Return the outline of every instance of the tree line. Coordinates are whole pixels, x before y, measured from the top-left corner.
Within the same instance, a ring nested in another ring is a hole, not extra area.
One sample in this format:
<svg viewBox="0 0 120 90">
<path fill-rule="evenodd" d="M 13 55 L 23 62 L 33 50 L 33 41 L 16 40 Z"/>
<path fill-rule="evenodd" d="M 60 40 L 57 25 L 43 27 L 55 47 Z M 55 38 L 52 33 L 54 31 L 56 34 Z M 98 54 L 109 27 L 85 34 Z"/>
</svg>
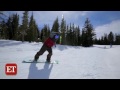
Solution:
<svg viewBox="0 0 120 90">
<path fill-rule="evenodd" d="M 17 13 L 10 16 L 9 16 L 7 21 L 6 22 L 3 18 L 0 22 L 0 38 L 3 39 L 16 40 L 24 42 L 25 41 L 33 42 L 34 41 L 38 42 L 39 41 L 44 42 L 48 37 L 50 33 L 50 32 L 54 31 L 55 32 L 60 32 L 61 34 L 61 39 L 60 37 L 57 41 L 58 44 L 66 45 L 79 46 L 83 46 L 88 47 L 93 45 L 94 44 L 99 44 L 101 45 L 106 44 L 110 44 L 108 43 L 113 42 L 115 44 L 120 44 L 120 35 L 116 35 L 114 36 L 112 32 L 113 39 L 111 41 L 106 34 L 102 37 L 100 39 L 96 39 L 96 36 L 94 28 L 89 19 L 87 17 L 84 23 L 84 25 L 82 29 L 81 30 L 78 24 L 78 26 L 74 25 L 74 23 L 67 24 L 63 16 L 62 20 L 59 24 L 58 16 L 53 23 L 51 30 L 49 26 L 50 25 L 45 24 L 41 30 L 39 30 L 38 26 L 34 18 L 33 12 L 29 18 L 29 12 L 24 10 L 22 20 L 22 24 L 19 24 L 19 15 Z M 3 15 L 3 12 L 0 12 L 0 15 Z"/>
<path fill-rule="evenodd" d="M 108 34 L 105 33 L 102 37 L 101 35 L 101 38 L 97 39 L 95 37 L 94 44 L 105 45 L 110 45 L 110 43 L 114 45 L 120 45 L 120 34 L 114 34 L 112 31 Z"/>
<path fill-rule="evenodd" d="M 7 21 L 3 20 L 1 21 L 0 26 L 1 27 L 0 30 L 0 38 L 5 39 L 14 40 L 23 41 L 21 42 L 27 41 L 32 42 L 30 41 L 34 41 L 36 40 L 39 33 L 38 27 L 34 18 L 33 19 L 33 14 L 31 15 L 30 20 L 30 22 L 28 18 L 29 18 L 28 15 L 28 11 L 25 11 L 23 14 L 22 20 L 22 24 L 20 26 L 19 21 L 19 15 L 17 13 L 10 16 L 9 16 Z"/>
</svg>

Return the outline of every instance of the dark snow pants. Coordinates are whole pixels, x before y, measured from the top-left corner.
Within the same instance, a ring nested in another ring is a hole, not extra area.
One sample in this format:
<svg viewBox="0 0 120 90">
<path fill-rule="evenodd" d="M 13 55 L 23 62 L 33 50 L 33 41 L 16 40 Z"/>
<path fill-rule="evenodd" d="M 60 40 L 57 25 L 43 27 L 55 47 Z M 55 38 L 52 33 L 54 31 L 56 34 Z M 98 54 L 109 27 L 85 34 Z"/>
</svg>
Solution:
<svg viewBox="0 0 120 90">
<path fill-rule="evenodd" d="M 38 58 L 39 58 L 40 54 L 41 55 L 46 51 L 48 51 L 47 59 L 45 60 L 50 61 L 51 60 L 52 52 L 52 48 L 51 47 L 47 47 L 47 46 L 43 44 L 43 45 L 40 50 L 36 53 L 35 57 Z"/>
</svg>

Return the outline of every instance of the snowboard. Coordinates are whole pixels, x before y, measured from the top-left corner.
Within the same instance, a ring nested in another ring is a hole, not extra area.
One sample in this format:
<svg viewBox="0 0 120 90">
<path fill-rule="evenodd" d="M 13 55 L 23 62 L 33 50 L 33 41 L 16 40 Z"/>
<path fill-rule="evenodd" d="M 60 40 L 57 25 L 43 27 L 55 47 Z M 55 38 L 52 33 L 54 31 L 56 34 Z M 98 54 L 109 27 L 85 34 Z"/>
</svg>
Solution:
<svg viewBox="0 0 120 90">
<path fill-rule="evenodd" d="M 23 63 L 43 63 L 54 64 L 58 64 L 58 61 L 56 60 L 49 62 L 47 62 L 43 60 L 33 61 L 35 60 L 23 60 L 22 64 Z"/>
</svg>

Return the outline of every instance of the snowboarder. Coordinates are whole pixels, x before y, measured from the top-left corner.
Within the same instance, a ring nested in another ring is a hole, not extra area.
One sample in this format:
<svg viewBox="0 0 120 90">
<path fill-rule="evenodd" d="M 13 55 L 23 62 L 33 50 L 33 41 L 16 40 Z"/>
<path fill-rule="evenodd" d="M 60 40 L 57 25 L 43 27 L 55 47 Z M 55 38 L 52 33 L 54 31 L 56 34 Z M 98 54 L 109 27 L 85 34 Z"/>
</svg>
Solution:
<svg viewBox="0 0 120 90">
<path fill-rule="evenodd" d="M 114 39 L 113 34 L 111 31 L 109 35 L 108 36 L 108 37 L 110 44 L 110 48 L 112 48 L 112 44 Z"/>
<path fill-rule="evenodd" d="M 47 38 L 43 44 L 43 45 L 40 50 L 36 53 L 34 57 L 34 61 L 37 61 L 38 60 L 40 55 L 42 55 L 47 49 L 48 53 L 46 61 L 49 62 L 50 62 L 52 54 L 52 47 L 55 45 L 56 48 L 56 42 L 59 38 L 60 37 L 60 33 L 58 32 L 51 32 L 50 36 Z"/>
<path fill-rule="evenodd" d="M 112 42 L 110 42 L 110 48 L 112 48 Z"/>
</svg>

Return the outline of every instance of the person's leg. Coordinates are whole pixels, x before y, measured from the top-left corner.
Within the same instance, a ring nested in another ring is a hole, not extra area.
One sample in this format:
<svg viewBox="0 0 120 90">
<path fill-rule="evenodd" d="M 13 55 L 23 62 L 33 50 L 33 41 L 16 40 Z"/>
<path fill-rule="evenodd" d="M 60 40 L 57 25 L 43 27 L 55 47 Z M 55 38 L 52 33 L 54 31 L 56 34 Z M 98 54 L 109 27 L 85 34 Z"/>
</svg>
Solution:
<svg viewBox="0 0 120 90">
<path fill-rule="evenodd" d="M 50 47 L 51 48 L 47 48 L 48 53 L 46 61 L 47 60 L 49 62 L 50 62 L 52 54 L 52 48 Z"/>
<path fill-rule="evenodd" d="M 39 51 L 38 51 L 34 57 L 34 60 L 38 61 L 36 60 L 38 60 L 40 55 L 42 55 L 46 50 L 47 48 L 44 44 Z"/>
<path fill-rule="evenodd" d="M 110 48 L 112 48 L 112 43 L 110 43 Z"/>
</svg>

